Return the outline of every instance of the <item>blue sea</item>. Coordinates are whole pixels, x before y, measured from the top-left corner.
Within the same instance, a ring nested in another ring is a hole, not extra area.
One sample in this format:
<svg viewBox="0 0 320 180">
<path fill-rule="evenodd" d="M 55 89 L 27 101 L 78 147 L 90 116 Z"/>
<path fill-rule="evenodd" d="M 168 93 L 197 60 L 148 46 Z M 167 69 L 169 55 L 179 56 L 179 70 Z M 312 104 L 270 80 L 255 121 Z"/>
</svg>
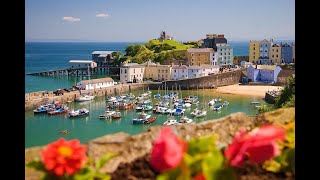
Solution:
<svg viewBox="0 0 320 180">
<path fill-rule="evenodd" d="M 37 72 L 50 70 L 61 69 L 65 69 L 68 65 L 69 60 L 91 60 L 91 52 L 100 50 L 111 51 L 122 51 L 124 55 L 126 47 L 130 44 L 144 44 L 144 42 L 25 42 L 25 73 Z M 75 84 L 80 79 L 73 77 L 47 77 L 25 75 L 25 92 L 28 93 L 28 92 L 43 91 L 45 90 L 50 91 L 60 88 L 68 88 Z M 247 56 L 249 53 L 249 42 L 228 42 L 233 47 L 235 56 Z"/>
</svg>

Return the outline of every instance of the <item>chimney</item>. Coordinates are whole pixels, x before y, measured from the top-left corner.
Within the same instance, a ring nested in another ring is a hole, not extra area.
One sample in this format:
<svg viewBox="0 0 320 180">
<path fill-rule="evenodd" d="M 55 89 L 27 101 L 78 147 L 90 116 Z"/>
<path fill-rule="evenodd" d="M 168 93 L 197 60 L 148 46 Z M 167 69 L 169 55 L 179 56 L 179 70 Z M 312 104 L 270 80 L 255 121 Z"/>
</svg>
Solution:
<svg viewBox="0 0 320 180">
<path fill-rule="evenodd" d="M 272 44 L 274 39 L 272 38 L 271 38 L 270 41 Z"/>
</svg>

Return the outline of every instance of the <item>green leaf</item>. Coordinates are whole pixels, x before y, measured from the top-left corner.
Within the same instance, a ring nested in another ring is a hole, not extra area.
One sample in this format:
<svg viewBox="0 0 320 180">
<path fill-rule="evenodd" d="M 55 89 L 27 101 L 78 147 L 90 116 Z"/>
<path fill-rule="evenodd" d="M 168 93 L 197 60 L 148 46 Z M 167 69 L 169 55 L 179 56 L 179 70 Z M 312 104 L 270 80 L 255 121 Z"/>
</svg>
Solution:
<svg viewBox="0 0 320 180">
<path fill-rule="evenodd" d="M 293 149 L 290 149 L 288 153 L 287 157 L 286 161 L 287 159 L 289 169 L 294 173 L 295 173 L 295 148 L 291 148 Z"/>
<path fill-rule="evenodd" d="M 217 174 L 215 178 L 215 180 L 236 180 L 237 178 L 235 171 L 231 167 L 227 168 L 218 170 Z M 206 178 L 206 180 L 211 180 L 207 178 Z"/>
<path fill-rule="evenodd" d="M 275 160 L 268 160 L 270 161 L 266 161 L 263 165 L 263 168 L 268 171 L 276 173 L 281 171 L 281 164 Z"/>
<path fill-rule="evenodd" d="M 217 136 L 213 135 L 208 137 L 203 137 L 195 138 L 191 139 L 188 143 L 188 154 L 193 155 L 204 153 L 215 150 L 217 149 L 215 141 Z"/>
<path fill-rule="evenodd" d="M 210 152 L 209 152 L 206 157 L 202 162 L 201 164 L 202 170 L 207 179 L 216 179 L 215 177 L 219 174 L 217 174 L 223 167 L 224 158 L 221 152 L 217 150 L 214 151 Z"/>
<path fill-rule="evenodd" d="M 97 170 L 104 166 L 105 164 L 106 163 L 112 158 L 116 155 L 109 153 L 103 156 L 96 162 L 95 166 Z"/>
<path fill-rule="evenodd" d="M 41 161 L 37 160 L 39 161 L 32 161 L 30 162 L 25 166 L 36 170 L 42 171 L 46 171 L 46 169 L 44 165 Z"/>
</svg>

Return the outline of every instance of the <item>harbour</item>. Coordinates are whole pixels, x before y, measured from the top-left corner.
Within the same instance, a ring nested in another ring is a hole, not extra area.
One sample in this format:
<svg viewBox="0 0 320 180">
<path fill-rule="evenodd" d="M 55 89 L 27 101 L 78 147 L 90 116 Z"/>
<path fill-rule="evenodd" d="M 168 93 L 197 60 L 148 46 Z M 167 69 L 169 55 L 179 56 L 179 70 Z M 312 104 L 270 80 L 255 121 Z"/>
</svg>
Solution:
<svg viewBox="0 0 320 180">
<path fill-rule="evenodd" d="M 40 146 L 57 139 L 61 137 L 68 139 L 72 139 L 77 138 L 83 143 L 100 136 L 120 132 L 124 132 L 130 134 L 137 134 L 148 130 L 151 126 L 162 125 L 167 120 L 170 115 L 155 114 L 151 111 L 145 112 L 157 118 L 154 122 L 147 124 L 142 124 L 132 125 L 132 119 L 138 116 L 135 106 L 130 110 L 119 110 L 123 116 L 122 118 L 113 120 L 110 119 L 104 120 L 99 119 L 99 116 L 105 112 L 106 106 L 105 97 L 96 97 L 93 101 L 65 103 L 71 109 L 87 108 L 91 112 L 88 116 L 73 118 L 68 118 L 67 114 L 53 115 L 50 116 L 46 114 L 34 114 L 32 110 L 25 111 L 25 124 L 26 126 L 25 147 Z M 200 118 L 195 118 L 190 116 L 191 111 L 196 108 L 196 105 L 192 105 L 190 109 L 186 109 L 185 114 L 188 118 L 192 118 L 195 123 L 220 118 L 235 112 L 242 112 L 252 116 L 256 115 L 257 111 L 253 104 L 249 103 L 252 101 L 258 101 L 264 104 L 263 98 L 258 96 L 249 96 L 233 95 L 217 93 L 209 93 L 205 90 L 182 90 L 182 97 L 190 95 L 194 95 L 199 97 L 199 102 L 198 107 L 204 107 L 207 111 L 207 116 Z M 219 111 L 213 111 L 213 107 L 208 106 L 209 99 L 220 97 L 223 101 L 227 100 L 230 104 L 224 107 Z M 159 92 L 156 90 L 152 90 L 152 95 L 151 100 L 153 105 L 158 101 L 152 97 Z M 135 90 L 131 92 L 137 97 L 138 95 L 143 93 L 143 90 Z M 58 132 L 62 130 L 67 130 L 71 134 L 65 135 Z M 173 116 L 178 120 L 182 117 L 180 116 Z M 165 91 L 159 91 L 163 94 Z"/>
</svg>

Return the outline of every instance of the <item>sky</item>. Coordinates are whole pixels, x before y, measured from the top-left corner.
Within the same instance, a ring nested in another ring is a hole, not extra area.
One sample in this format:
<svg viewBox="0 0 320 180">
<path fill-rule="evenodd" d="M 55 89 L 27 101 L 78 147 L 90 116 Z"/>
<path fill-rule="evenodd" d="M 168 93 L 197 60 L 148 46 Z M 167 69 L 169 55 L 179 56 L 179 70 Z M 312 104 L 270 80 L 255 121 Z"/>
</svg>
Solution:
<svg viewBox="0 0 320 180">
<path fill-rule="evenodd" d="M 25 41 L 83 41 L 106 42 L 143 42 L 160 37 L 160 31 L 165 31 L 179 41 L 194 41 L 205 38 L 206 34 L 224 34 L 228 41 L 237 41 L 258 40 L 274 38 L 276 40 L 295 40 L 295 0 L 160 0 L 60 0 L 48 1 L 40 0 L 25 0 Z"/>
</svg>

